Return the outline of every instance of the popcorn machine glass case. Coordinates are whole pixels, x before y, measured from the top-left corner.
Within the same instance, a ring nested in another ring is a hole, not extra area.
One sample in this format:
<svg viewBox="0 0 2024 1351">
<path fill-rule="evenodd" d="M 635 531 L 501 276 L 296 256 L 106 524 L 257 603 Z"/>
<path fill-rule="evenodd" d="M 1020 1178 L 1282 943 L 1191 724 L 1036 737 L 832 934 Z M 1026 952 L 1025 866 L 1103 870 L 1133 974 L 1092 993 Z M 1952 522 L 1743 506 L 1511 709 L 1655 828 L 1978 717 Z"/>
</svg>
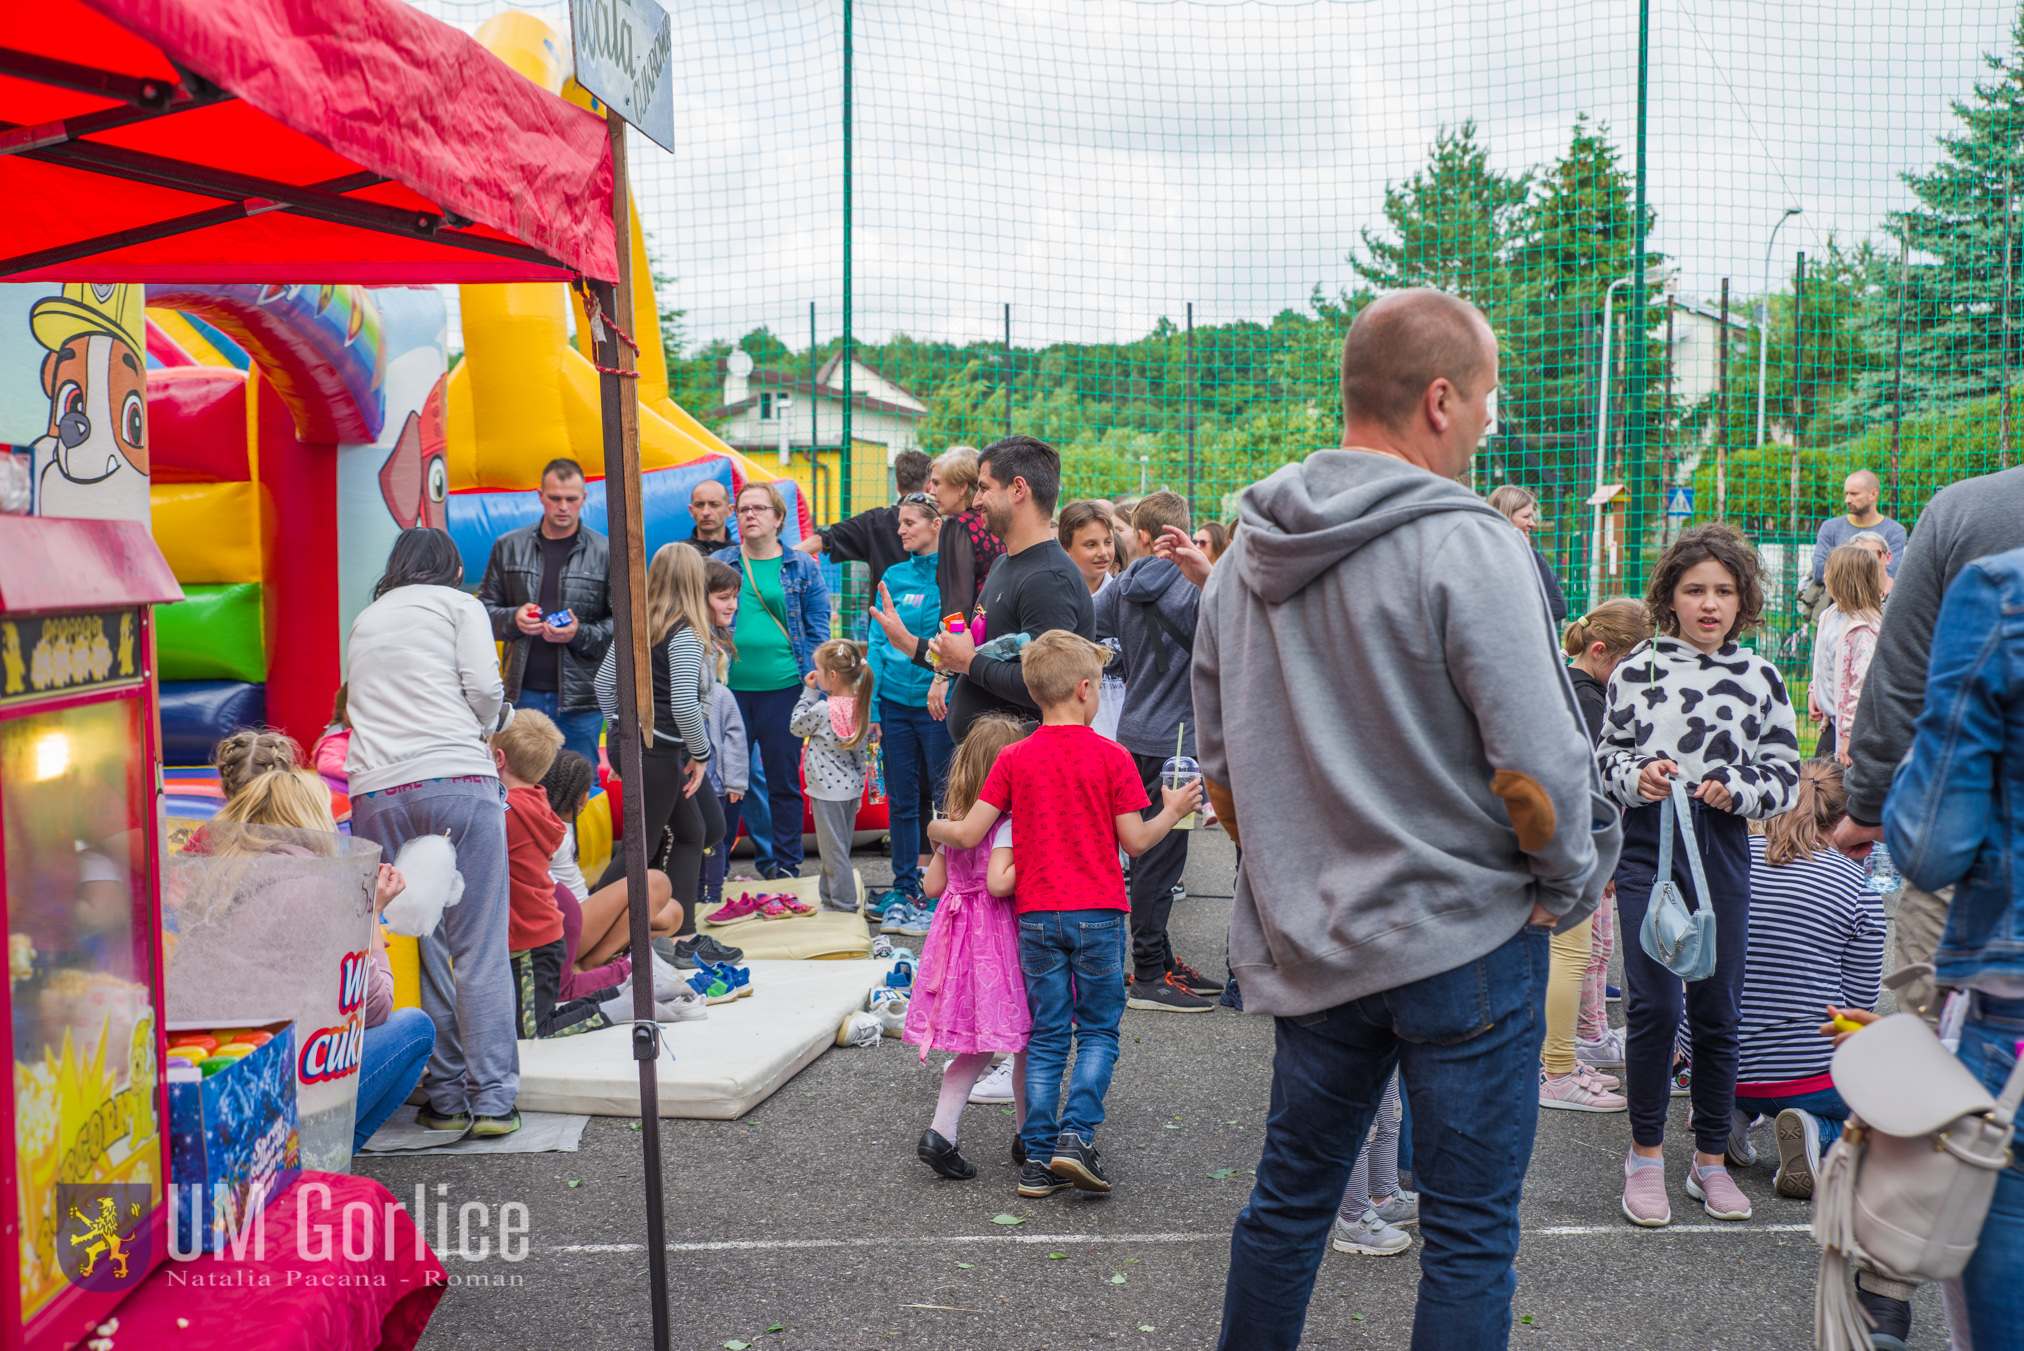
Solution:
<svg viewBox="0 0 2024 1351">
<path fill-rule="evenodd" d="M 160 1079 L 160 954 L 157 780 L 148 605 L 103 603 L 135 594 L 130 577 L 93 578 L 92 559 L 55 555 L 40 584 L 23 585 L 22 553 L 0 549 L 0 698 L 0 877 L 4 877 L 8 976 L 3 1013 L 11 1042 L 11 1092 L 0 1097 L 0 1148 L 9 1158 L 0 1185 L 16 1280 L 7 1281 L 0 1347 L 42 1350 L 77 1345 L 166 1254 L 165 1104 Z M 124 524 L 16 520 L 0 529 L 0 546 L 18 544 L 26 528 Z M 82 593 L 88 608 L 48 609 L 54 596 Z M 160 560 L 143 529 L 136 544 Z"/>
</svg>

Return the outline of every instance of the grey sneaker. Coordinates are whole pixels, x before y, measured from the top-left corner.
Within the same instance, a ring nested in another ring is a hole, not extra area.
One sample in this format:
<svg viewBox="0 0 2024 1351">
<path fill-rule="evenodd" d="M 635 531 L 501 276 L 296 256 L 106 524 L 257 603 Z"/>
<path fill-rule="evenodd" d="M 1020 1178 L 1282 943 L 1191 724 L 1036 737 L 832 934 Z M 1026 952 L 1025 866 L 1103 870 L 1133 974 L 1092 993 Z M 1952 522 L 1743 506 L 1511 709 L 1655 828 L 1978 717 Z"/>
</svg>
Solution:
<svg viewBox="0 0 2024 1351">
<path fill-rule="evenodd" d="M 1371 1208 L 1381 1220 L 1390 1225 L 1402 1227 L 1417 1224 L 1419 1217 L 1419 1193 L 1402 1188 L 1396 1195 L 1380 1201 L 1374 1201 Z"/>
<path fill-rule="evenodd" d="M 1334 1222 L 1331 1238 L 1331 1247 L 1338 1252 L 1368 1255 L 1396 1255 L 1411 1249 L 1411 1238 L 1406 1232 L 1384 1221 L 1373 1209 L 1366 1209 L 1361 1217 L 1352 1223 L 1339 1215 Z"/>
<path fill-rule="evenodd" d="M 1778 1114 L 1774 1128 L 1779 1157 L 1778 1169 L 1774 1178 L 1774 1189 L 1779 1195 L 1802 1200 L 1811 1200 L 1821 1162 L 1820 1127 L 1814 1115 L 1801 1109 L 1786 1109 Z"/>
<path fill-rule="evenodd" d="M 1741 1108 L 1732 1109 L 1732 1127 L 1725 1153 L 1725 1160 L 1730 1167 L 1752 1167 L 1758 1162 L 1758 1156 L 1755 1148 L 1748 1138 L 1748 1132 L 1754 1119 L 1754 1114 Z"/>
</svg>

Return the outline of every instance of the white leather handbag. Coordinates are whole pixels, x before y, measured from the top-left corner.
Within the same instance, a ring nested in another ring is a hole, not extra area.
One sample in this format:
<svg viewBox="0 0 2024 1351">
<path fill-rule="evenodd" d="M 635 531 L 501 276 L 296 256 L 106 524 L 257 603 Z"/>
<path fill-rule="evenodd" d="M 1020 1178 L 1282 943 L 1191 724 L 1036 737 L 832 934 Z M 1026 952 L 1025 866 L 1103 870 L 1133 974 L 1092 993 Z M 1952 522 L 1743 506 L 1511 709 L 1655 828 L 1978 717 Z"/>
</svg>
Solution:
<svg viewBox="0 0 2024 1351">
<path fill-rule="evenodd" d="M 1821 1351 L 1868 1351 L 1868 1320 L 1856 1299 L 1854 1280 L 1858 1267 L 1893 1281 L 1920 1284 L 1958 1277 L 1972 1257 L 2000 1172 L 2011 1164 L 2013 1122 L 2024 1091 L 2024 1059 L 2010 1073 L 2001 1097 L 1995 1099 L 1916 1014 L 1900 1013 L 1866 1026 L 1836 1049 L 1830 1068 L 1834 1085 L 1852 1111 L 1846 1127 L 1823 1160 L 1814 1193 L 1813 1236 L 1823 1250 L 1816 1294 L 1816 1342 Z"/>
</svg>

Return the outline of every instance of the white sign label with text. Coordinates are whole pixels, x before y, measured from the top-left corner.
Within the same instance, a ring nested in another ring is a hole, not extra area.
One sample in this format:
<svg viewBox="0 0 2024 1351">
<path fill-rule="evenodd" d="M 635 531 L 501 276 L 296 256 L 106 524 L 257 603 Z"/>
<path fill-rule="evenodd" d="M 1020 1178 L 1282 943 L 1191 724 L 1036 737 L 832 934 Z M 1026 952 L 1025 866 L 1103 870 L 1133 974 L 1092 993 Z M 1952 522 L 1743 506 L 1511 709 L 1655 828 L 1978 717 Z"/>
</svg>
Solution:
<svg viewBox="0 0 2024 1351">
<path fill-rule="evenodd" d="M 656 143 L 673 151 L 672 38 L 670 15 L 654 0 L 570 0 L 573 57 L 577 82 Z"/>
</svg>

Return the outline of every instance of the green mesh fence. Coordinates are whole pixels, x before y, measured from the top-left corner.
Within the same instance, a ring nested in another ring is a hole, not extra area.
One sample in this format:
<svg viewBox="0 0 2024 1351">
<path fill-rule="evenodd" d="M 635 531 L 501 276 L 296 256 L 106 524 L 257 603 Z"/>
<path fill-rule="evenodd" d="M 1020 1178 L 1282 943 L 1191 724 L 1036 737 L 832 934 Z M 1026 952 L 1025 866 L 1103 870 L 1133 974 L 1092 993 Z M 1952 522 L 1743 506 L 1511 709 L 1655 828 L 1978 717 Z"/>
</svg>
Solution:
<svg viewBox="0 0 2024 1351">
<path fill-rule="evenodd" d="M 1229 518 L 1240 488 L 1340 435 L 1335 362 L 1344 327 L 1370 298 L 1399 285 L 1440 285 L 1480 304 L 1501 338 L 1500 422 L 1473 466 L 1476 489 L 1516 483 L 1539 497 L 1538 543 L 1578 611 L 1599 596 L 1638 592 L 1661 543 L 1685 524 L 1726 517 L 1756 537 L 1775 585 L 1766 649 L 1797 675 L 1807 653 L 1793 605 L 1819 521 L 1839 510 L 1843 477 L 1865 467 L 1884 479 L 1884 510 L 1908 526 L 1937 487 L 2010 463 L 2024 61 L 2010 4 L 1836 2 L 1771 7 L 1739 0 L 1589 3 L 988 3 L 983 0 L 689 0 L 670 7 L 676 28 L 678 153 L 633 140 L 636 183 L 662 290 L 677 398 L 749 454 L 774 456 L 783 439 L 825 516 L 885 500 L 889 455 L 1029 431 L 1063 451 L 1066 500 L 1175 488 L 1206 518 Z M 423 7 L 470 28 L 501 5 L 432 0 Z M 755 359 L 746 381 L 723 367 L 734 346 Z M 565 12 L 529 5 L 567 32 Z"/>
</svg>

